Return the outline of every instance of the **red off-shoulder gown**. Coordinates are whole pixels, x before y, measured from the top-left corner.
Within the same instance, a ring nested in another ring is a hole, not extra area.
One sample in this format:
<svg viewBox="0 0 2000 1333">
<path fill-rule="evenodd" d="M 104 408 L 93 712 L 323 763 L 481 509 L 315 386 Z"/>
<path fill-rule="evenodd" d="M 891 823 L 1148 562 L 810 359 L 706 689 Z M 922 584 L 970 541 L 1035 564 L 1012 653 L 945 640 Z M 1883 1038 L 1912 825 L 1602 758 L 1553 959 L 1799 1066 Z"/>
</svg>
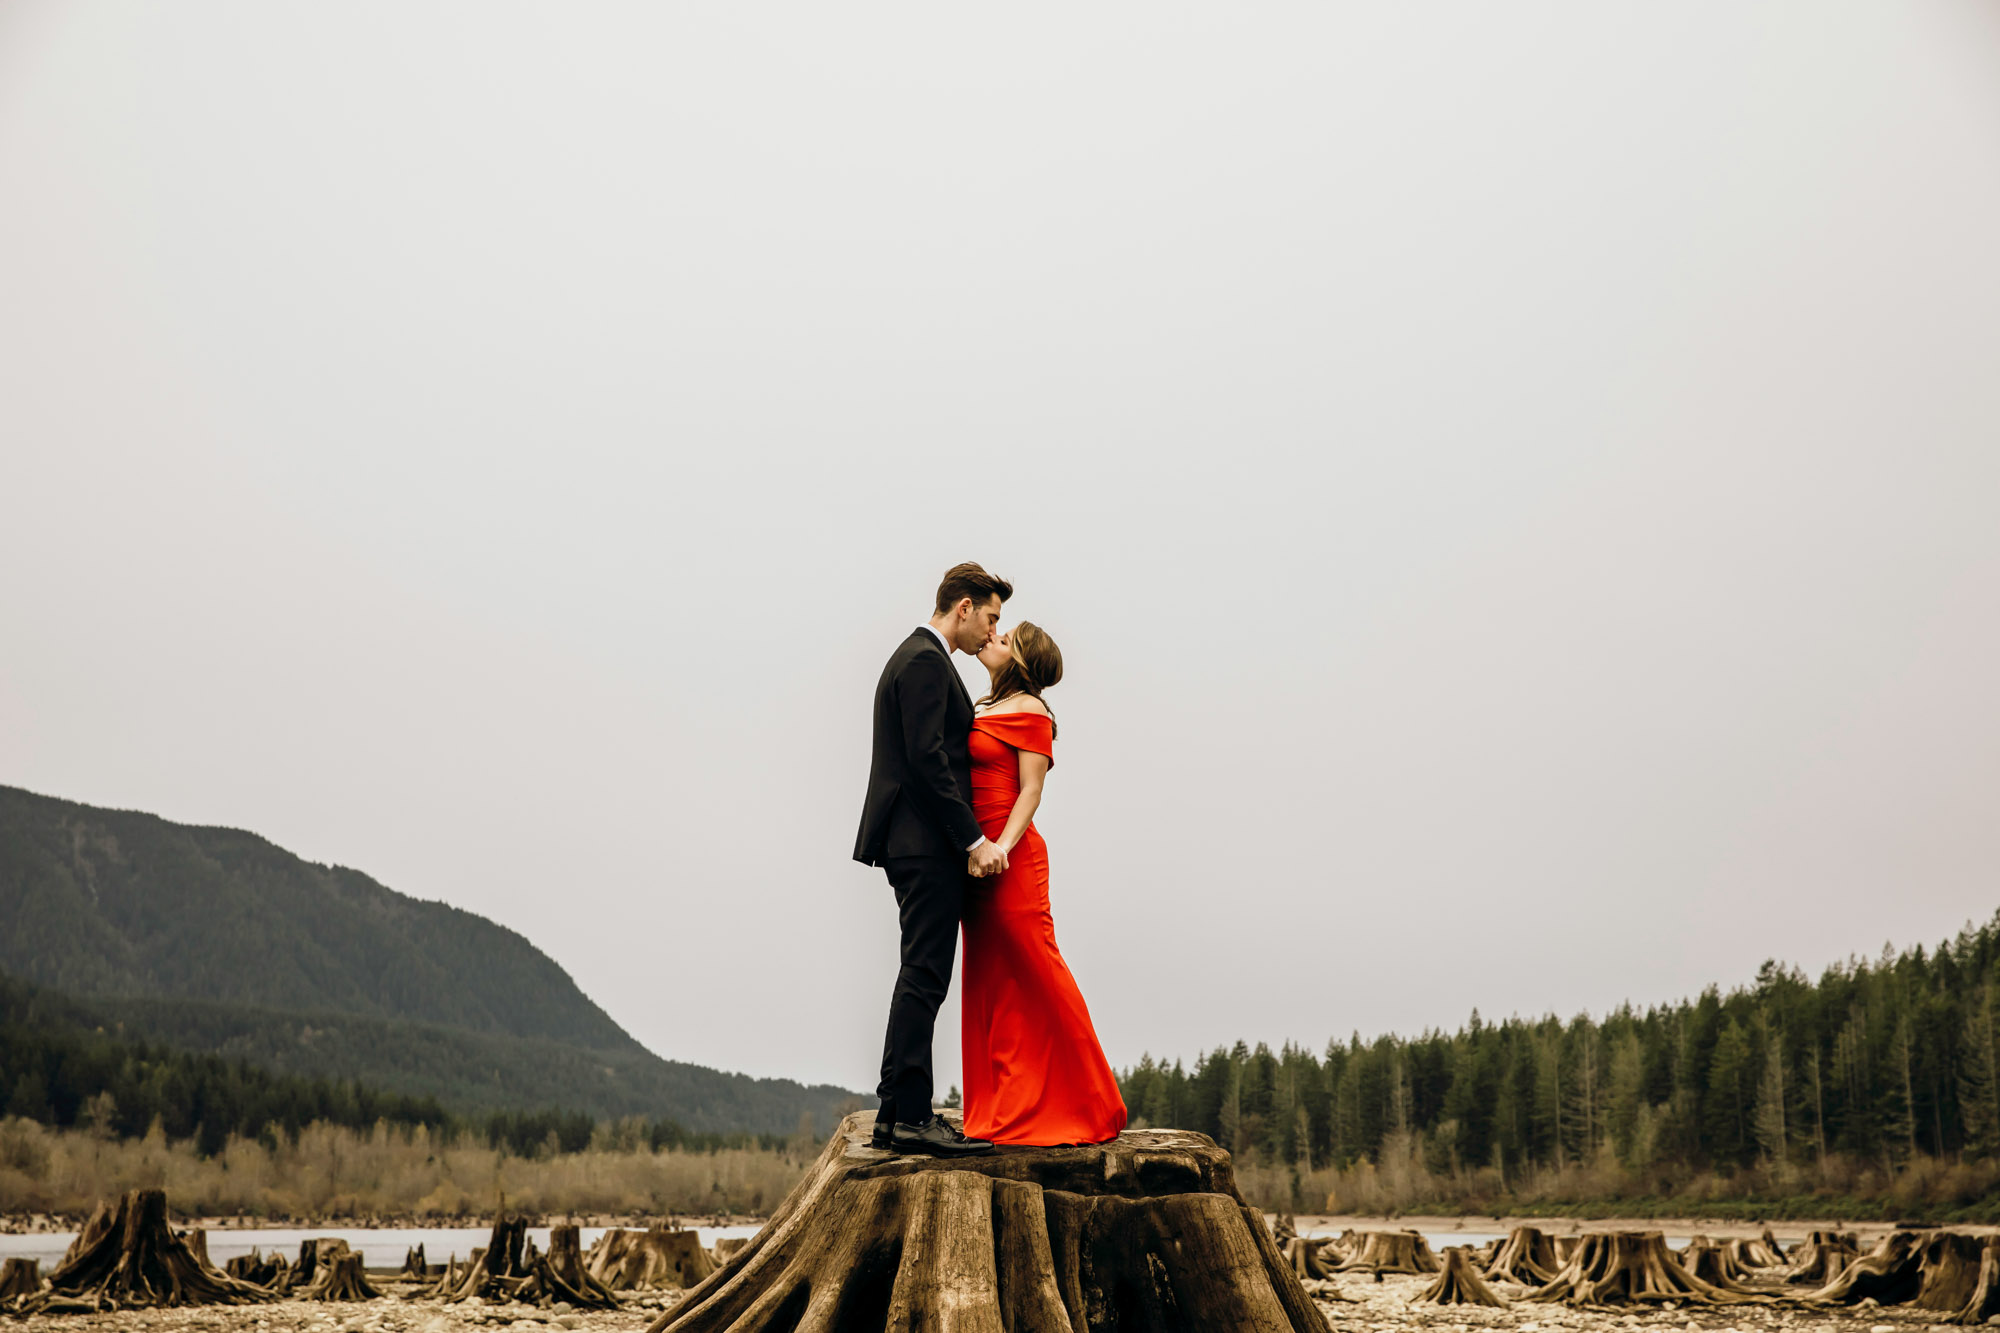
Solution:
<svg viewBox="0 0 2000 1333">
<path fill-rule="evenodd" d="M 1009 857 L 1009 869 L 998 878 L 970 881 L 963 910 L 962 1000 L 965 1134 L 1001 1143 L 1039 1145 L 1099 1143 L 1115 1137 L 1127 1123 L 1127 1112 L 1078 988 L 1056 945 L 1050 910 L 1047 848 L 1032 823 Z M 1018 750 L 1052 756 L 1053 728 L 1049 718 L 1029 712 L 976 717 L 969 740 L 973 810 L 988 838 L 1000 837 L 1019 792 Z"/>
</svg>

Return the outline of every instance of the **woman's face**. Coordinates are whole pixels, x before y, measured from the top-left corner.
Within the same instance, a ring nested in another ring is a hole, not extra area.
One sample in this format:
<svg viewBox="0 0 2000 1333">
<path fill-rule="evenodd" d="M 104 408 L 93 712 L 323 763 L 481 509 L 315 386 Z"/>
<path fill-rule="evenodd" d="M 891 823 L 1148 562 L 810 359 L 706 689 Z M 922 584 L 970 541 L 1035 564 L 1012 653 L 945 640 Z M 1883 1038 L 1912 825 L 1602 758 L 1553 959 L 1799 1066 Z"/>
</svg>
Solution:
<svg viewBox="0 0 2000 1333">
<path fill-rule="evenodd" d="M 977 654 L 977 659 L 991 671 L 996 671 L 1010 659 L 1011 630 L 1003 630 L 996 633 L 983 649 Z"/>
</svg>

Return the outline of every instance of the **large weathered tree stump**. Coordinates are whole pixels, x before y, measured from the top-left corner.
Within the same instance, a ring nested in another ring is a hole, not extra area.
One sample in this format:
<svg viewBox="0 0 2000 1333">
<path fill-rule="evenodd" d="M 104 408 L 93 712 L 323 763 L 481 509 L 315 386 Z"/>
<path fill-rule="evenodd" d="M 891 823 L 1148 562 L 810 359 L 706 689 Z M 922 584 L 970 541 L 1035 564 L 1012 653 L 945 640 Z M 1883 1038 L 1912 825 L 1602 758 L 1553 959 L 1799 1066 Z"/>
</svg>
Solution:
<svg viewBox="0 0 2000 1333">
<path fill-rule="evenodd" d="M 618 1300 L 605 1285 L 590 1275 L 585 1265 L 578 1226 L 572 1224 L 552 1226 L 548 1254 L 534 1256 L 530 1263 L 530 1276 L 517 1292 L 516 1299 L 546 1307 L 565 1301 L 577 1309 L 612 1309 L 618 1307 Z"/>
<path fill-rule="evenodd" d="M 1479 1272 L 1471 1252 L 1467 1247 L 1452 1246 L 1443 1250 L 1440 1274 L 1413 1300 L 1439 1304 L 1472 1304 L 1486 1306 L 1503 1306 L 1508 1303 L 1484 1281 Z"/>
<path fill-rule="evenodd" d="M 2000 1315 L 2000 1236 L 1987 1236 L 1981 1245 L 1981 1259 L 1972 1290 L 1965 1305 L 1953 1315 L 1952 1321 L 1961 1324 L 1983 1324 L 1990 1318 Z"/>
<path fill-rule="evenodd" d="M 1789 1268 L 1786 1279 L 1789 1283 L 1823 1287 L 1834 1281 L 1860 1254 L 1855 1233 L 1826 1230 L 1813 1230 L 1808 1233 L 1807 1239 L 1794 1249 L 1788 1257 Z"/>
<path fill-rule="evenodd" d="M 399 1275 L 406 1278 L 417 1279 L 427 1279 L 433 1275 L 426 1259 L 424 1244 L 420 1242 L 416 1245 L 408 1248 Z"/>
<path fill-rule="evenodd" d="M 1360 1247 L 1338 1267 L 1338 1272 L 1368 1270 L 1376 1274 L 1433 1274 L 1442 1271 L 1440 1262 L 1423 1235 L 1413 1230 L 1362 1232 Z"/>
<path fill-rule="evenodd" d="M 275 1299 L 273 1294 L 204 1265 L 167 1224 L 165 1194 L 158 1190 L 134 1190 L 122 1196 L 108 1224 L 87 1246 L 82 1235 L 68 1258 L 49 1275 L 48 1288 L 23 1302 L 24 1313 L 60 1302 L 66 1309 L 81 1304 L 100 1310 L 147 1307 L 253 1303 Z"/>
<path fill-rule="evenodd" d="M 1669 1301 L 1708 1304 L 1770 1303 L 1771 1296 L 1729 1290 L 1694 1276 L 1682 1266 L 1657 1230 L 1586 1234 L 1558 1277 L 1524 1298 L 1536 1302 L 1562 1302 L 1577 1306 L 1664 1302 Z"/>
<path fill-rule="evenodd" d="M 0 1266 L 0 1302 L 38 1294 L 43 1289 L 38 1260 L 22 1257 L 9 1257 Z"/>
<path fill-rule="evenodd" d="M 1535 1287 L 1543 1285 L 1554 1279 L 1563 1266 L 1557 1255 L 1554 1243 L 1544 1232 L 1533 1226 L 1516 1226 L 1503 1241 L 1486 1268 L 1485 1277 L 1490 1280 L 1508 1280 Z"/>
<path fill-rule="evenodd" d="M 1919 1237 L 1916 1232 L 1900 1231 L 1887 1232 L 1871 1251 L 1854 1260 L 1829 1284 L 1801 1298 L 1814 1304 L 1855 1304 L 1865 1299 L 1872 1299 L 1883 1305 L 1907 1302 L 1914 1298 L 1921 1286 L 1922 1270 Z"/>
<path fill-rule="evenodd" d="M 111 1228 L 115 1217 L 115 1208 L 110 1202 L 100 1200 L 79 1232 L 66 1249 L 61 1263 L 66 1264 L 80 1253 L 98 1243 Z"/>
<path fill-rule="evenodd" d="M 847 1117 L 807 1176 L 753 1240 L 650 1328 L 688 1333 L 824 1333 L 916 1328 L 964 1333 L 1075 1333 L 1114 1326 L 1124 1332 L 1232 1329 L 1232 1333 L 1326 1333 L 1325 1322 L 1280 1254 L 1261 1213 L 1246 1204 L 1236 1189 L 1230 1157 L 1203 1134 L 1169 1130 L 1129 1130 L 1107 1144 L 1061 1148 L 1002 1147 L 990 1155 L 955 1160 L 893 1155 L 869 1146 L 872 1111 Z"/>
<path fill-rule="evenodd" d="M 367 1280 L 361 1255 L 350 1249 L 338 1253 L 321 1256 L 313 1282 L 301 1294 L 303 1299 L 324 1302 L 350 1302 L 377 1299 L 383 1294 Z"/>
<path fill-rule="evenodd" d="M 1954 1315 L 1959 1314 L 1973 1295 L 1978 1283 L 1984 1247 L 1982 1238 L 1957 1232 L 1937 1231 L 1922 1239 L 1919 1246 L 1919 1287 L 1911 1302 L 1914 1307 Z"/>
<path fill-rule="evenodd" d="M 690 1230 L 652 1228 L 647 1230 L 617 1229 L 607 1231 L 594 1243 L 585 1259 L 589 1276 L 611 1290 L 650 1289 L 683 1289 L 695 1286 L 714 1271 L 715 1265 L 700 1244 L 698 1234 Z M 718 1243 L 718 1257 L 728 1257 L 722 1249 L 729 1245 L 731 1254 L 747 1242 L 726 1240 Z"/>
</svg>

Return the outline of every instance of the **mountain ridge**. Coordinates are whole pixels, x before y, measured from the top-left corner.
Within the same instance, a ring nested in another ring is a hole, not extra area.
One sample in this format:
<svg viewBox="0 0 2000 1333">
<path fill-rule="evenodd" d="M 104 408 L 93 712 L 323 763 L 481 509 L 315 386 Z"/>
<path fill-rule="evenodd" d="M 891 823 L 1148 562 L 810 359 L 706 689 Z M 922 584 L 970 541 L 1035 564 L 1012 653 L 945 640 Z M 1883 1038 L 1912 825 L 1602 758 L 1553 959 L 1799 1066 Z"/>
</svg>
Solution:
<svg viewBox="0 0 2000 1333">
<path fill-rule="evenodd" d="M 238 1057 L 280 1072 L 367 1079 L 389 1090 L 438 1097 L 469 1109 L 541 1109 L 557 1104 L 603 1116 L 667 1116 L 696 1129 L 790 1132 L 807 1116 L 824 1128 L 855 1095 L 844 1089 L 729 1073 L 661 1058 L 633 1038 L 524 935 L 464 909 L 403 894 L 352 868 L 308 861 L 245 829 L 176 823 L 146 812 L 107 809 L 0 785 L 0 972 L 86 1001 L 152 1041 Z"/>
</svg>

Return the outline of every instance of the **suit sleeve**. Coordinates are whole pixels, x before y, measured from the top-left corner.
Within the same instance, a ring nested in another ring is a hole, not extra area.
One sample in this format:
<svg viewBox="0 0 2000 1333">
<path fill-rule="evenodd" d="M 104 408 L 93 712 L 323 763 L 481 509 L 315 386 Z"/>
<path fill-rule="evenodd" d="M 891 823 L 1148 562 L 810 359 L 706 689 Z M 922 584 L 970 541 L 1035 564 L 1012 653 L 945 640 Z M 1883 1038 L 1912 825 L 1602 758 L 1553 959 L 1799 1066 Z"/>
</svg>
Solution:
<svg viewBox="0 0 2000 1333">
<path fill-rule="evenodd" d="M 952 686 L 946 674 L 952 668 L 935 654 L 922 653 L 902 673 L 895 685 L 913 797 L 926 815 L 949 835 L 955 847 L 967 848 L 981 840 L 984 835 L 952 770 L 945 744 L 947 701 Z"/>
</svg>

